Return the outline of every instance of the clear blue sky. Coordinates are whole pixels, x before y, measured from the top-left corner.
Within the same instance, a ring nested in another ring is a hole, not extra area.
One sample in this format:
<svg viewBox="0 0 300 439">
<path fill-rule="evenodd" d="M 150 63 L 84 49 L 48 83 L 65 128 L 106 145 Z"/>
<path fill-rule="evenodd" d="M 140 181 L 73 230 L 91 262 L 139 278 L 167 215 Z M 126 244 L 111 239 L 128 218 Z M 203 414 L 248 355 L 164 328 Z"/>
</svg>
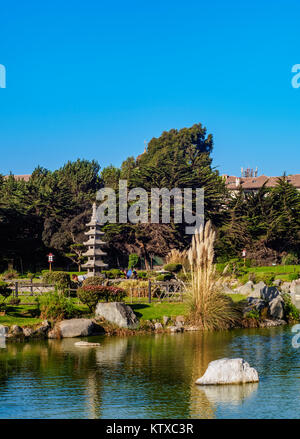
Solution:
<svg viewBox="0 0 300 439">
<path fill-rule="evenodd" d="M 99 1 L 11 1 L 1 3 L 0 24 L 0 63 L 7 68 L 7 89 L 0 89 L 0 173 L 30 173 L 38 164 L 52 170 L 68 161 L 80 158 L 97 159 L 102 167 L 112 164 L 119 166 L 129 155 L 137 155 L 143 151 L 145 142 L 165 130 L 190 126 L 197 122 L 203 123 L 214 136 L 214 164 L 222 173 L 239 174 L 241 166 L 259 167 L 259 171 L 267 174 L 300 173 L 300 90 L 291 87 L 292 66 L 300 62 L 300 2 L 287 0 L 217 1 Z"/>
</svg>

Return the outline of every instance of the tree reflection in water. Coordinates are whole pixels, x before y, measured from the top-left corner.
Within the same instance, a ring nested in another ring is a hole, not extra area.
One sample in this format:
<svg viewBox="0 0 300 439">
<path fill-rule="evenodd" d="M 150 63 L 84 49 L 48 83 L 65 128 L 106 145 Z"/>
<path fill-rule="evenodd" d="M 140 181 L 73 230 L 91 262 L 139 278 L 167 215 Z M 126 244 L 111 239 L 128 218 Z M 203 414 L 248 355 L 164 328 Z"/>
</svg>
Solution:
<svg viewBox="0 0 300 439">
<path fill-rule="evenodd" d="M 252 385 L 198 386 L 194 382 L 204 373 L 210 361 L 226 357 L 233 358 L 241 357 L 266 374 L 286 377 L 291 380 L 299 366 L 298 353 L 290 350 L 290 338 L 281 328 L 273 330 L 249 330 L 214 332 L 200 332 L 177 334 L 160 334 L 125 337 L 93 337 L 85 340 L 101 342 L 101 347 L 75 347 L 76 339 L 33 341 L 29 343 L 7 342 L 7 348 L 0 351 L 0 418 L 10 417 L 19 418 L 165 418 L 216 418 L 225 412 L 228 417 L 233 413 L 243 413 L 242 406 L 256 396 L 261 383 Z M 284 356 L 282 352 L 288 352 L 289 356 Z M 251 410 L 256 410 L 256 402 Z M 269 392 L 269 386 L 263 391 Z M 274 396 L 270 393 L 269 398 Z"/>
</svg>

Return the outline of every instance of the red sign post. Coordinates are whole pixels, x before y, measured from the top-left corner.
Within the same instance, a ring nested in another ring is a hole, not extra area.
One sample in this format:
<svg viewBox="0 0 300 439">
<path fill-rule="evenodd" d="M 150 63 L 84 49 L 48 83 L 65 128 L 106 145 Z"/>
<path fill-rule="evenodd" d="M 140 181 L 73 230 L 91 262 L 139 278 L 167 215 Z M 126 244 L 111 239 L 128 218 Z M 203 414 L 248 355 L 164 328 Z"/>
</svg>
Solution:
<svg viewBox="0 0 300 439">
<path fill-rule="evenodd" d="M 245 268 L 246 258 L 246 249 L 243 249 L 242 254 L 242 256 L 244 260 L 244 266 Z"/>
<path fill-rule="evenodd" d="M 49 272 L 50 271 L 52 271 L 52 264 L 54 260 L 54 255 L 51 253 L 48 254 Z"/>
</svg>

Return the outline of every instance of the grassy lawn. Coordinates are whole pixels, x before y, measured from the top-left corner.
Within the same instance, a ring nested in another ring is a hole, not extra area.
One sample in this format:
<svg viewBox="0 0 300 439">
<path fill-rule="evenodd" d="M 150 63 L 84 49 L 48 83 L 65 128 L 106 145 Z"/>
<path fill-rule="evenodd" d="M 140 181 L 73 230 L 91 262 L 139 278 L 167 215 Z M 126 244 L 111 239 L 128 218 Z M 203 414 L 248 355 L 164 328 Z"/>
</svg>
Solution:
<svg viewBox="0 0 300 439">
<path fill-rule="evenodd" d="M 174 317 L 178 315 L 183 315 L 187 314 L 188 310 L 188 305 L 185 303 L 169 303 L 154 303 L 148 304 L 150 303 L 140 304 L 129 304 L 139 319 L 144 320 L 160 319 L 161 320 L 163 316 Z"/>
<path fill-rule="evenodd" d="M 8 306 L 6 312 L 6 316 L 0 316 L 0 325 L 13 326 L 11 325 L 28 326 L 33 326 L 39 323 L 43 320 L 38 317 L 38 310 L 36 305 L 28 305 L 24 305 L 14 306 Z M 89 314 L 89 310 L 87 306 L 79 303 L 78 299 L 74 298 L 71 300 L 74 302 L 75 308 L 78 313 L 79 317 L 85 315 Z M 31 297 L 32 302 L 35 297 Z"/>
<path fill-rule="evenodd" d="M 300 265 L 277 265 L 275 266 L 267 266 L 255 267 L 251 267 L 247 269 L 248 272 L 259 273 L 269 273 L 284 274 L 300 272 Z"/>
<path fill-rule="evenodd" d="M 35 316 L 36 312 L 36 306 L 24 306 L 9 306 L 5 316 L 0 316 L 0 325 L 4 325 L 9 326 L 13 325 L 26 326 L 33 326 L 43 321 Z"/>
<path fill-rule="evenodd" d="M 161 303 L 152 303 L 150 304 L 145 301 L 145 303 L 138 303 L 132 304 L 127 302 L 132 308 L 140 320 L 162 319 L 163 316 L 174 317 L 178 315 L 185 315 L 188 311 L 188 307 L 186 303 L 167 303 L 169 302 Z M 9 326 L 13 325 L 26 326 L 33 326 L 41 322 L 43 320 L 36 317 L 37 308 L 35 306 L 25 305 L 20 306 L 9 306 L 5 316 L 0 316 L 0 325 L 5 325 Z M 82 316 L 89 314 L 89 311 L 87 306 L 79 304 L 77 299 L 74 299 L 75 307 Z"/>
<path fill-rule="evenodd" d="M 235 303 L 238 302 L 242 301 L 246 299 L 245 295 L 237 294 L 228 294 L 228 295 Z"/>
<path fill-rule="evenodd" d="M 281 281 L 285 281 L 289 282 L 291 281 L 290 276 L 291 273 L 287 274 L 283 274 L 277 275 L 275 276 L 275 280 L 280 279 Z"/>
<path fill-rule="evenodd" d="M 139 319 L 144 320 L 151 320 L 156 319 L 161 321 L 163 316 L 174 317 L 187 314 L 189 310 L 189 305 L 185 302 L 153 302 L 149 304 L 147 298 L 141 299 L 134 298 L 133 303 L 130 303 L 130 298 L 127 298 L 126 302 L 133 310 Z M 7 312 L 5 316 L 0 316 L 0 325 L 5 325 L 9 326 L 13 325 L 26 326 L 33 326 L 43 321 L 37 315 L 38 311 L 36 305 L 20 305 L 18 306 L 8 306 Z M 78 316 L 93 318 L 89 314 L 89 310 L 87 306 L 80 303 L 77 298 L 71 298 L 78 312 Z M 245 300 L 245 296 L 238 294 L 229 295 L 235 303 Z"/>
</svg>

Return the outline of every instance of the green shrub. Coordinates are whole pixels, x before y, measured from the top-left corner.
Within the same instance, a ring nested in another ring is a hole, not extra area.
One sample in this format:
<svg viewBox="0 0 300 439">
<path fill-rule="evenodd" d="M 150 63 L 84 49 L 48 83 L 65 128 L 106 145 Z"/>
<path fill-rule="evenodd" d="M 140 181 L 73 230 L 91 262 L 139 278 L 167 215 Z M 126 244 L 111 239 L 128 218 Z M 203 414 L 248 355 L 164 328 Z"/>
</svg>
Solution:
<svg viewBox="0 0 300 439">
<path fill-rule="evenodd" d="M 288 277 L 288 281 L 290 281 L 297 280 L 299 277 L 299 273 L 291 273 L 286 277 Z"/>
<path fill-rule="evenodd" d="M 37 277 L 37 274 L 33 273 L 29 271 L 24 274 L 18 276 L 19 279 L 33 279 Z"/>
<path fill-rule="evenodd" d="M 76 310 L 72 299 L 66 297 L 56 292 L 54 293 L 48 293 L 43 295 L 38 298 L 38 306 L 41 313 L 41 318 L 52 320 L 56 320 L 69 319 L 75 316 Z"/>
<path fill-rule="evenodd" d="M 165 273 L 163 274 L 159 274 L 156 278 L 157 281 L 169 281 L 174 277 L 172 273 Z"/>
<path fill-rule="evenodd" d="M 83 281 L 83 285 L 103 285 L 104 281 L 105 281 L 105 277 L 103 276 L 95 276 L 93 277 L 89 277 Z"/>
<path fill-rule="evenodd" d="M 288 321 L 299 321 L 300 319 L 300 312 L 297 308 L 292 302 L 291 298 L 289 294 L 286 293 L 282 295 L 284 302 L 284 309 L 285 315 Z"/>
<path fill-rule="evenodd" d="M 77 295 L 81 302 L 89 307 L 90 311 L 94 312 L 97 304 L 99 301 L 104 300 L 107 302 L 111 301 L 112 302 L 119 302 L 123 300 L 127 293 L 122 289 L 118 287 L 109 286 L 101 285 L 85 285 L 77 290 Z"/>
<path fill-rule="evenodd" d="M 179 272 L 182 268 L 182 264 L 178 263 L 172 263 L 168 264 L 164 266 L 164 270 L 174 273 L 175 273 Z"/>
<path fill-rule="evenodd" d="M 267 273 L 252 273 L 251 276 L 251 280 L 255 283 L 263 282 L 268 286 L 272 286 L 273 282 L 275 278 L 275 274 L 274 272 L 271 272 Z"/>
<path fill-rule="evenodd" d="M 148 277 L 148 272 L 144 271 L 141 271 L 137 272 L 137 277 L 140 279 L 147 279 Z"/>
<path fill-rule="evenodd" d="M 16 270 L 12 269 L 8 270 L 6 270 L 3 274 L 3 278 L 9 280 L 13 279 L 18 278 L 18 272 Z"/>
<path fill-rule="evenodd" d="M 4 282 L 0 282 L 0 294 L 4 299 L 2 300 L 4 300 L 10 296 L 12 292 L 12 289 L 10 288 L 8 283 Z"/>
<path fill-rule="evenodd" d="M 240 279 L 238 279 L 241 284 L 245 284 L 246 283 L 250 280 L 254 281 L 253 280 L 253 279 L 248 273 L 246 274 L 245 274 L 240 277 L 238 278 Z"/>
<path fill-rule="evenodd" d="M 180 272 L 176 274 L 176 278 L 183 281 L 184 282 L 191 281 L 191 272 L 185 272 L 187 273 L 181 272 Z"/>
<path fill-rule="evenodd" d="M 244 317 L 251 319 L 259 320 L 260 318 L 260 314 L 258 310 L 254 309 L 252 310 L 245 314 L 247 315 Z"/>
<path fill-rule="evenodd" d="M 239 277 L 244 275 L 247 274 L 247 270 L 251 265 L 251 260 L 246 260 L 245 267 L 244 264 L 244 260 L 239 258 L 235 258 L 228 261 L 223 270 L 226 274 L 230 274 Z M 219 269 L 221 269 L 222 265 L 219 265 Z"/>
<path fill-rule="evenodd" d="M 47 284 L 54 285 L 59 291 L 66 292 L 71 286 L 72 285 L 70 275 L 69 273 L 61 271 L 43 271 L 43 279 L 42 277 L 43 282 Z"/>
<path fill-rule="evenodd" d="M 125 274 L 119 269 L 112 269 L 110 270 L 105 270 L 101 272 L 109 279 L 112 279 L 125 278 Z"/>
<path fill-rule="evenodd" d="M 216 271 L 220 274 L 222 274 L 225 268 L 228 264 L 225 262 L 218 262 L 214 265 L 216 266 Z"/>
<path fill-rule="evenodd" d="M 297 265 L 298 263 L 298 256 L 294 253 L 288 253 L 288 254 L 282 257 L 281 265 Z"/>
<path fill-rule="evenodd" d="M 133 253 L 129 255 L 128 268 L 130 269 L 134 268 L 137 265 L 139 261 L 139 256 L 135 253 Z"/>
<path fill-rule="evenodd" d="M 1 302 L 0 303 L 0 309 L 1 311 L 5 311 L 7 306 L 6 305 L 5 300 L 11 295 L 12 291 L 12 290 L 7 283 L 3 282 L 0 282 L 0 295 L 2 298 Z"/>
</svg>

